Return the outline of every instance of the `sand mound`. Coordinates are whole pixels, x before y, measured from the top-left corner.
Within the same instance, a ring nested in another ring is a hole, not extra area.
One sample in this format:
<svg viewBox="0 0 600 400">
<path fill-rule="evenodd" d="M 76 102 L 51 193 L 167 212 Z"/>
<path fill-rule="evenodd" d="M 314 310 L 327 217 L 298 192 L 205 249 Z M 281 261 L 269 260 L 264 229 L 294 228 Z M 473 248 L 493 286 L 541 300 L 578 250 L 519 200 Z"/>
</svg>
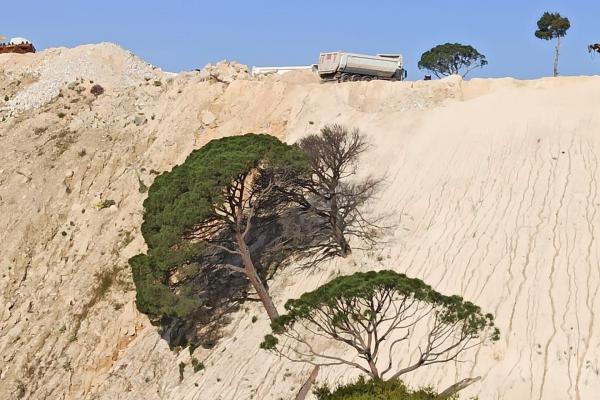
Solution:
<svg viewBox="0 0 600 400">
<path fill-rule="evenodd" d="M 55 48 L 44 51 L 34 56 L 29 55 L 24 59 L 33 63 L 26 63 L 14 61 L 22 55 L 8 55 L 0 56 L 0 67 L 4 64 L 13 64 L 9 72 L 13 75 L 28 75 L 33 77 L 36 81 L 20 92 L 6 104 L 7 108 L 15 110 L 25 110 L 38 107 L 50 101 L 57 96 L 62 87 L 79 79 L 90 80 L 101 85 L 111 87 L 124 87 L 133 85 L 145 79 L 151 79 L 161 73 L 156 68 L 138 58 L 131 53 L 113 44 L 107 43 L 81 46 L 72 49 L 62 48 Z"/>
</svg>

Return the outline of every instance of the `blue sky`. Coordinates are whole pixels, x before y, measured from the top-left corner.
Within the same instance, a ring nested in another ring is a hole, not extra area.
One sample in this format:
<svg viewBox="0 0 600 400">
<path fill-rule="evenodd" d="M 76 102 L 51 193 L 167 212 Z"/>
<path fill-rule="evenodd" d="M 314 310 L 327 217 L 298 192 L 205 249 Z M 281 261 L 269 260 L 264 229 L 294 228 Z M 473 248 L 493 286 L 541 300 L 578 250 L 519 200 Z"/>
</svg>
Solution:
<svg viewBox="0 0 600 400">
<path fill-rule="evenodd" d="M 216 1 L 148 1 L 126 0 L 82 1 L 66 0 L 42 1 L 20 0 L 0 13 L 0 34 L 7 36 L 23 36 L 33 41 L 39 49 L 108 41 L 114 42 L 132 51 L 149 62 L 169 71 L 190 70 L 221 59 L 235 60 L 253 66 L 314 64 L 320 51 L 339 50 L 368 53 L 400 53 L 404 55 L 410 79 L 421 79 L 425 72 L 417 70 L 417 62 L 423 52 L 440 43 L 455 42 L 470 44 L 487 56 L 490 65 L 471 73 L 471 77 L 502 77 L 531 78 L 552 75 L 553 43 L 539 40 L 533 36 L 537 20 L 544 11 L 557 11 L 570 18 L 572 27 L 563 43 L 560 69 L 561 75 L 583 75 L 600 74 L 600 54 L 592 57 L 586 50 L 587 43 L 600 42 L 600 2 L 595 0 L 580 1 L 510 0 L 495 2 L 463 0 L 377 1 L 292 0 Z"/>
</svg>

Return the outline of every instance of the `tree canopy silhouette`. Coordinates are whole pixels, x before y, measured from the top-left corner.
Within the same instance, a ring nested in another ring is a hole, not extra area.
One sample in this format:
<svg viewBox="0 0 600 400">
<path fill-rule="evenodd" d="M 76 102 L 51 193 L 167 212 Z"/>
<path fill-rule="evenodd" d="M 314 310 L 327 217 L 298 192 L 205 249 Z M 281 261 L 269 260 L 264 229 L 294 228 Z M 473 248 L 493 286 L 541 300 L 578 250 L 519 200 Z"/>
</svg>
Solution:
<svg viewBox="0 0 600 400">
<path fill-rule="evenodd" d="M 438 78 L 455 74 L 459 74 L 464 77 L 472 70 L 476 68 L 480 68 L 488 64 L 485 55 L 480 54 L 473 46 L 456 43 L 447 43 L 437 46 L 423 53 L 418 64 L 418 69 L 425 69 L 434 73 Z"/>
<path fill-rule="evenodd" d="M 346 257 L 352 253 L 351 239 L 357 239 L 361 246 L 371 248 L 379 243 L 379 234 L 385 229 L 380 224 L 383 216 L 367 212 L 364 208 L 376 194 L 381 185 L 381 179 L 366 175 L 358 179 L 359 160 L 362 154 L 368 150 L 369 146 L 366 136 L 357 129 L 352 129 L 336 124 L 323 126 L 318 134 L 309 135 L 298 141 L 298 147 L 306 154 L 310 168 L 310 174 L 300 175 L 285 194 L 299 206 L 287 215 L 286 249 L 302 258 L 304 267 L 310 268 L 321 262 L 338 256 Z"/>
</svg>

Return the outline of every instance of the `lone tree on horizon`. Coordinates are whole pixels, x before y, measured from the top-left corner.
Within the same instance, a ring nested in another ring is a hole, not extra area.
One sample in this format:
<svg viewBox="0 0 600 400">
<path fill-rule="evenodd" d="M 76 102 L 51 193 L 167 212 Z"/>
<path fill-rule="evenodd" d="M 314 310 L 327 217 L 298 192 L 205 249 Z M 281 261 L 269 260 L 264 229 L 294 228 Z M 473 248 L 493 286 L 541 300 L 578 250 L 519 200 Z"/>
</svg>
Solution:
<svg viewBox="0 0 600 400">
<path fill-rule="evenodd" d="M 470 71 L 476 68 L 481 68 L 488 64 L 485 55 L 481 54 L 473 46 L 456 43 L 446 43 L 437 46 L 423 53 L 418 64 L 418 69 L 425 69 L 431 71 L 435 76 L 439 78 L 456 74 L 460 75 L 464 78 Z"/>
<path fill-rule="evenodd" d="M 535 36 L 540 39 L 547 40 L 557 39 L 556 40 L 553 75 L 554 77 L 558 76 L 558 67 L 560 51 L 561 38 L 566 36 L 567 32 L 571 25 L 569 19 L 560 15 L 559 13 L 555 13 L 545 12 L 537 22 L 538 30 L 535 31 Z"/>
</svg>

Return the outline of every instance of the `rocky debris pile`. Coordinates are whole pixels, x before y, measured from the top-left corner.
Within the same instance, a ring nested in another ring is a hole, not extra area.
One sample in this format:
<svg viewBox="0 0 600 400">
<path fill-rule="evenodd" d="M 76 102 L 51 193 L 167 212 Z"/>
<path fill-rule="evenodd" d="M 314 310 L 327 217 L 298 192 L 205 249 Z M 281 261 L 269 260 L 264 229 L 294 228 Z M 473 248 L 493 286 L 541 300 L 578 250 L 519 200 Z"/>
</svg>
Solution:
<svg viewBox="0 0 600 400">
<path fill-rule="evenodd" d="M 236 80 L 244 79 L 245 80 L 250 79 L 249 71 L 247 66 L 233 61 L 229 62 L 224 60 L 214 64 L 207 64 L 200 72 L 200 78 L 203 80 L 213 80 L 215 81 L 229 84 Z"/>
<path fill-rule="evenodd" d="M 92 81 L 106 87 L 120 87 L 133 86 L 140 82 L 156 77 L 160 72 L 157 68 L 141 60 L 131 53 L 111 43 L 101 43 L 103 44 L 82 46 L 71 49 L 51 49 L 40 53 L 35 57 L 40 57 L 40 62 L 28 65 L 22 73 L 28 73 L 37 78 L 36 82 L 17 93 L 4 107 L 10 110 L 26 110 L 42 106 L 55 98 L 63 87 L 79 78 Z"/>
</svg>

